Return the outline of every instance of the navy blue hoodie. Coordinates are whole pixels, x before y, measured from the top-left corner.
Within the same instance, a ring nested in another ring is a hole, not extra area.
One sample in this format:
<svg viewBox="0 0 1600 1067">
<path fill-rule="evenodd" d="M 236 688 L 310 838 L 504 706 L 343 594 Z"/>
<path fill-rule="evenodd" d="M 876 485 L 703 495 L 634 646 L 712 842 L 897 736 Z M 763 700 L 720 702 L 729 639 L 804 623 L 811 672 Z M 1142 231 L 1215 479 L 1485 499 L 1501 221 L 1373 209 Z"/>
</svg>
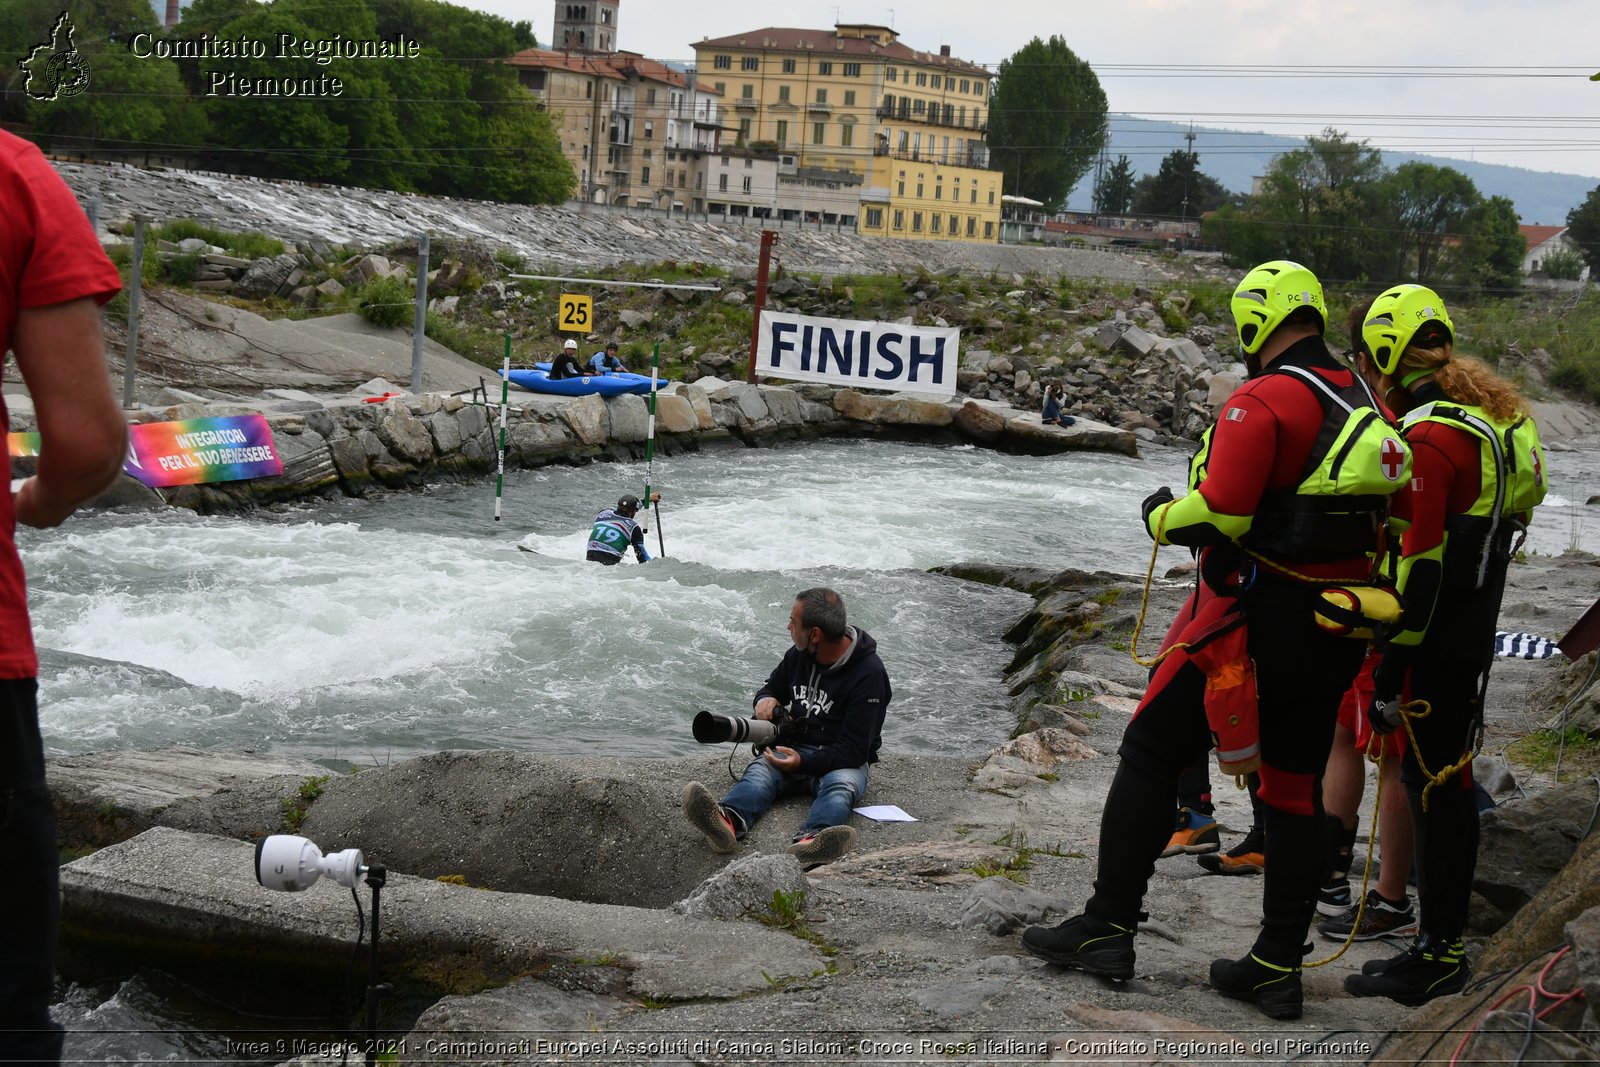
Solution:
<svg viewBox="0 0 1600 1067">
<path fill-rule="evenodd" d="M 863 629 L 846 627 L 854 640 L 843 659 L 823 668 L 811 653 L 804 653 L 792 646 L 755 696 L 754 703 L 770 696 L 789 709 L 795 728 L 779 743 L 789 746 L 816 746 L 803 752 L 797 773 L 817 777 L 835 769 L 859 767 L 877 761 L 886 710 L 892 696 L 888 675 L 876 651 L 876 641 Z"/>
</svg>

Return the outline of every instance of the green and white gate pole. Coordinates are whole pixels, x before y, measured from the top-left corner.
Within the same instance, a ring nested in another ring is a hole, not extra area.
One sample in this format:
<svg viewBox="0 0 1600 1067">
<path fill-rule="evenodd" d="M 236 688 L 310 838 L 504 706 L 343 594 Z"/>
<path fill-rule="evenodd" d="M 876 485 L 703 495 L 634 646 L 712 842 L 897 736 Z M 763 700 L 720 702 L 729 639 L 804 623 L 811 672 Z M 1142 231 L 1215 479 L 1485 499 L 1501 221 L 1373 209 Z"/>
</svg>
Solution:
<svg viewBox="0 0 1600 1067">
<path fill-rule="evenodd" d="M 654 510 L 657 526 L 659 555 L 665 557 L 664 540 L 659 513 L 659 502 L 651 502 L 653 470 L 653 456 L 657 402 L 660 342 L 658 340 L 653 347 L 651 385 L 649 394 L 646 450 L 647 468 L 647 476 L 644 499 L 649 502 Z"/>
<path fill-rule="evenodd" d="M 502 505 L 505 463 L 507 414 L 512 337 L 509 331 L 504 334 L 504 359 L 502 375 L 502 395 L 500 404 L 496 487 L 495 492 L 494 519 L 497 523 L 502 520 Z"/>
</svg>

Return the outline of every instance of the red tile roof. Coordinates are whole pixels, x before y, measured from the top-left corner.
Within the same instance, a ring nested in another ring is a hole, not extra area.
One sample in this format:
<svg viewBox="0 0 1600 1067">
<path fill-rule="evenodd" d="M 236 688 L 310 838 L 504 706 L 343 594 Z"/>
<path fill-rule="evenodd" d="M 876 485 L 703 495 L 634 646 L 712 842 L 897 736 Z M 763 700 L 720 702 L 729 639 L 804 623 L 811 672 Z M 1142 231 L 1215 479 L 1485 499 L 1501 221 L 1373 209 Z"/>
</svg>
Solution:
<svg viewBox="0 0 1600 1067">
<path fill-rule="evenodd" d="M 1527 248 L 1531 250 L 1540 246 L 1556 237 L 1568 228 L 1564 226 L 1538 225 L 1520 225 L 1519 230 L 1527 242 Z"/>
<path fill-rule="evenodd" d="M 799 52 L 823 56 L 829 55 L 881 57 L 899 63 L 913 63 L 944 67 L 956 72 L 989 76 L 990 72 L 984 67 L 954 57 L 916 51 L 899 42 L 880 43 L 858 37 L 842 36 L 831 30 L 767 27 L 721 38 L 705 40 L 692 44 L 697 51 L 722 48 L 731 50 Z"/>
<path fill-rule="evenodd" d="M 661 62 L 633 52 L 590 53 L 537 49 L 526 49 L 503 60 L 511 66 L 539 69 L 554 69 L 616 80 L 632 77 L 687 88 L 688 80 L 686 74 Z M 696 84 L 697 91 L 717 94 L 710 82 Z"/>
</svg>

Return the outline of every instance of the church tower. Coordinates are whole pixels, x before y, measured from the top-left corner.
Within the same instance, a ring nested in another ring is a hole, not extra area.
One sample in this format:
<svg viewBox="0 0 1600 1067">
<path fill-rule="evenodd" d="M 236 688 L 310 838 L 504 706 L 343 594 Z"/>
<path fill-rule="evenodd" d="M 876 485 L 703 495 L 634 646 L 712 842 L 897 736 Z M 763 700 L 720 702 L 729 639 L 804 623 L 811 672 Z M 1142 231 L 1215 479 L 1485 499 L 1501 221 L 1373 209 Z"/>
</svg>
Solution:
<svg viewBox="0 0 1600 1067">
<path fill-rule="evenodd" d="M 550 45 L 553 50 L 601 53 L 611 53 L 618 50 L 617 24 L 619 0 L 579 0 L 575 2 L 557 0 L 553 33 Z"/>
</svg>

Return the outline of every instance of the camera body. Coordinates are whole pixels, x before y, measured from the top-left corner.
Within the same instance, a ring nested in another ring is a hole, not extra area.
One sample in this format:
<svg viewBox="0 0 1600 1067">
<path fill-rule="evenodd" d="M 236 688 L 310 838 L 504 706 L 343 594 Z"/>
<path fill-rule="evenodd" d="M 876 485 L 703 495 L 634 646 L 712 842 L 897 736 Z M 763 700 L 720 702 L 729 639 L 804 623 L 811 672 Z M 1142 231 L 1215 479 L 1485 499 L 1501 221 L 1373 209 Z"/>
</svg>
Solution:
<svg viewBox="0 0 1600 1067">
<path fill-rule="evenodd" d="M 731 743 L 737 744 L 749 742 L 755 751 L 759 752 L 780 742 L 793 731 L 794 721 L 787 708 L 780 706 L 774 708 L 771 720 L 719 715 L 708 711 L 698 712 L 693 719 L 691 728 L 694 739 L 701 744 Z"/>
</svg>

